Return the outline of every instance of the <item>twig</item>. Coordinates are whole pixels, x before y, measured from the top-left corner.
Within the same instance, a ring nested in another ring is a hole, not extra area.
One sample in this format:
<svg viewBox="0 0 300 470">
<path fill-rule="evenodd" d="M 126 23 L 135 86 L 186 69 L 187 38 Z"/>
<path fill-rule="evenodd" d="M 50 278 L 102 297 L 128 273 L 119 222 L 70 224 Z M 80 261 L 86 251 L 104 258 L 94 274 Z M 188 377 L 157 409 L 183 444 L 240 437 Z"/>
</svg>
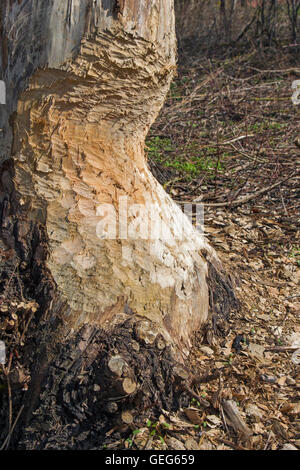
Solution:
<svg viewBox="0 0 300 470">
<path fill-rule="evenodd" d="M 185 430 L 189 428 L 194 428 L 195 426 L 196 425 L 189 422 L 184 421 L 180 419 L 175 416 L 172 416 L 172 413 L 169 412 L 163 409 L 162 408 L 162 413 L 165 417 L 169 419 L 170 422 L 180 430 Z M 178 432 L 175 430 L 174 430 L 174 431 Z"/>
<path fill-rule="evenodd" d="M 252 160 L 253 162 L 260 163 L 269 163 L 269 161 L 268 160 L 264 160 L 260 158 L 257 157 L 257 155 L 253 156 L 246 152 L 239 149 L 235 146 L 232 144 L 230 144 L 231 146 L 235 151 L 243 156 L 244 156 L 248 159 Z"/>
<path fill-rule="evenodd" d="M 280 187 L 280 194 L 283 207 L 284 211 L 287 216 L 289 215 L 287 210 L 286 207 L 283 196 L 282 191 L 281 185 Z"/>
<path fill-rule="evenodd" d="M 10 284 L 15 274 L 17 266 L 18 266 L 18 265 L 17 261 L 16 263 L 13 270 L 11 275 L 5 287 L 4 294 L 3 292 L 3 296 L 0 300 L 0 304 L 2 304 L 6 298 L 7 292 Z"/>
<path fill-rule="evenodd" d="M 216 165 L 215 170 L 215 188 L 214 193 L 216 197 L 217 191 L 217 184 L 218 170 L 220 162 L 221 155 L 220 151 L 219 142 L 219 128 L 217 125 L 217 154 L 218 156 Z"/>
<path fill-rule="evenodd" d="M 296 295 L 289 296 L 285 298 L 287 300 L 295 298 L 299 298 L 300 296 L 300 294 L 296 294 Z"/>
<path fill-rule="evenodd" d="M 30 323 L 34 316 L 35 312 L 33 311 L 32 311 L 27 322 L 24 327 L 19 343 L 20 341 L 20 345 L 23 342 L 25 334 L 26 333 Z"/>
<path fill-rule="evenodd" d="M 231 144 L 240 140 L 250 137 L 254 137 L 256 135 L 252 134 L 247 134 L 249 135 L 243 135 L 230 140 L 229 141 L 221 142 L 220 145 L 226 145 Z"/>
<path fill-rule="evenodd" d="M 286 101 L 290 99 L 290 96 L 285 96 L 287 97 L 280 97 L 282 98 L 276 97 L 277 98 L 271 97 L 248 97 L 249 100 L 254 101 L 277 101 L 275 102 L 282 101 Z"/>
<path fill-rule="evenodd" d="M 296 73 L 300 73 L 300 69 L 296 68 L 285 69 L 279 70 L 262 70 L 251 66 L 247 67 L 250 68 L 252 70 L 254 70 L 261 73 L 277 73 L 286 74 L 292 72 Z"/>
<path fill-rule="evenodd" d="M 237 38 L 233 41 L 232 40 L 232 45 L 236 45 L 236 44 L 239 40 L 243 38 L 243 37 L 248 31 L 254 22 L 257 17 L 257 16 L 259 9 L 260 8 L 257 8 L 252 18 L 249 23 L 245 26 Z"/>
<path fill-rule="evenodd" d="M 290 45 L 286 45 L 282 46 L 282 48 L 297 47 L 299 47 L 300 45 L 300 44 L 288 44 Z"/>
<path fill-rule="evenodd" d="M 298 173 L 294 172 L 294 173 L 283 180 L 280 181 L 262 189 L 256 192 L 249 195 L 243 197 L 235 201 L 229 201 L 221 203 L 207 203 L 203 202 L 204 206 L 211 207 L 228 207 L 226 206 L 236 207 L 246 203 L 271 190 L 297 175 Z"/>
<path fill-rule="evenodd" d="M 10 353 L 10 356 L 8 366 L 4 372 L 6 376 L 7 382 L 8 393 L 9 411 L 9 418 L 8 431 L 8 435 L 10 434 L 12 427 L 12 400 L 11 387 L 10 380 L 9 376 L 11 367 L 12 359 L 12 353 Z"/>
<path fill-rule="evenodd" d="M 300 346 L 275 346 L 266 348 L 265 347 L 265 351 L 281 352 L 290 351 L 295 351 L 300 348 L 298 347 Z"/>
<path fill-rule="evenodd" d="M 7 449 L 9 445 L 11 438 L 13 432 L 17 423 L 24 408 L 24 405 L 22 405 L 13 424 L 11 429 L 1 447 L 0 450 L 1 451 L 5 448 Z"/>
<path fill-rule="evenodd" d="M 150 450 L 152 445 L 153 439 L 154 437 L 153 436 L 149 436 L 149 438 L 145 445 L 143 450 Z"/>
<path fill-rule="evenodd" d="M 191 384 L 194 386 L 201 383 L 207 383 L 211 381 L 219 378 L 220 373 L 218 370 L 216 373 L 210 374 L 206 374 L 199 377 L 195 376 L 193 378 Z"/>
<path fill-rule="evenodd" d="M 201 397 L 194 392 L 189 386 L 185 386 L 184 389 L 187 393 L 188 393 L 194 398 L 202 405 L 206 408 L 210 406 L 210 402 L 207 400 Z"/>
<path fill-rule="evenodd" d="M 9 433 L 11 432 L 12 426 L 12 398 L 11 387 L 9 375 L 8 373 L 7 378 L 8 395 L 9 407 Z"/>
<path fill-rule="evenodd" d="M 220 409 L 223 423 L 225 430 L 230 437 L 230 434 L 227 424 L 225 417 L 223 408 L 221 404 L 220 405 Z"/>
<path fill-rule="evenodd" d="M 265 445 L 264 448 L 264 450 L 267 450 L 269 444 L 272 434 L 272 432 L 270 431 Z"/>
<path fill-rule="evenodd" d="M 222 438 L 218 438 L 217 436 L 217 440 L 229 446 L 230 447 L 231 447 L 235 450 L 248 450 L 248 449 L 232 442 Z"/>
</svg>

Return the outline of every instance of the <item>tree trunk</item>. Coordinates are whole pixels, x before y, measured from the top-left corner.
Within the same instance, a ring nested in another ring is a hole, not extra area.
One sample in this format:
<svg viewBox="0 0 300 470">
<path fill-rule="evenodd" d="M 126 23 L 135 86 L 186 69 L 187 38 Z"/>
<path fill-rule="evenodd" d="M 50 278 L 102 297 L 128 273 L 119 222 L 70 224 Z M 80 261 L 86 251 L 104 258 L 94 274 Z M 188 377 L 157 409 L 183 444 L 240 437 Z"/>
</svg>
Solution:
<svg viewBox="0 0 300 470">
<path fill-rule="evenodd" d="M 0 52 L 1 78 L 6 84 L 6 105 L 0 105 L 0 148 L 2 164 L 2 250 L 6 254 L 3 272 L 12 269 L 11 280 L 17 273 L 22 299 L 35 299 L 40 306 L 35 315 L 29 317 L 20 339 L 20 345 L 24 344 L 23 362 L 32 378 L 25 399 L 20 391 L 15 403 L 25 402 L 16 439 L 20 448 L 92 448 L 98 445 L 112 426 L 120 433 L 141 420 L 146 409 L 155 405 L 169 409 L 178 402 L 186 375 L 176 363 L 183 362 L 189 352 L 193 335 L 208 319 L 209 301 L 219 315 L 228 312 L 233 293 L 214 251 L 149 172 L 144 153 L 145 138 L 163 103 L 175 70 L 176 49 L 172 0 L 67 0 L 21 0 L 15 3 L 5 0 L 0 7 Z"/>
<path fill-rule="evenodd" d="M 292 41 L 295 45 L 297 43 L 298 27 L 298 18 L 300 10 L 300 2 L 296 0 L 286 0 L 289 19 L 291 24 L 291 28 L 292 36 L 291 34 Z"/>
</svg>

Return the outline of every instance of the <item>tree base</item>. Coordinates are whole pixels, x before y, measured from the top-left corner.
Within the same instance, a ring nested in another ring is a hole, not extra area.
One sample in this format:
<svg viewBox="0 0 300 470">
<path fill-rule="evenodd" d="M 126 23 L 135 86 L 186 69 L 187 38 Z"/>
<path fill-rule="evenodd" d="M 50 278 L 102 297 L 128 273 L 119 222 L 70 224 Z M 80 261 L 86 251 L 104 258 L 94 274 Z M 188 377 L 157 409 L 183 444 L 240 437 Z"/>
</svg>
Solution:
<svg viewBox="0 0 300 470">
<path fill-rule="evenodd" d="M 159 334 L 150 345 L 148 338 L 142 337 L 139 330 L 144 320 L 121 313 L 113 328 L 109 332 L 96 326 L 84 326 L 79 333 L 64 342 L 57 345 L 53 360 L 47 361 L 44 344 L 36 354 L 39 358 L 43 353 L 44 361 L 39 363 L 38 369 L 32 378 L 29 404 L 25 412 L 25 419 L 20 428 L 19 440 L 17 447 L 23 449 L 100 449 L 107 440 L 107 432 L 114 430 L 113 439 L 118 440 L 132 430 L 145 426 L 146 419 L 156 411 L 177 409 L 188 397 L 183 393 L 182 384 L 183 376 L 188 377 L 189 373 L 175 361 L 170 347 L 166 346 Z M 111 365 L 114 358 L 117 366 L 113 372 Z M 132 383 L 131 388 L 123 385 Z"/>
<path fill-rule="evenodd" d="M 162 409 L 169 411 L 188 405 L 191 397 L 187 387 L 195 377 L 184 365 L 184 354 L 179 365 L 176 348 L 166 340 L 156 325 L 146 318 L 135 315 L 128 307 L 101 326 L 94 324 L 86 324 L 78 331 L 70 331 L 67 319 L 71 312 L 67 304 L 63 302 L 46 267 L 47 241 L 43 227 L 29 221 L 26 211 L 19 203 L 11 182 L 13 166 L 7 161 L 2 170 L 2 192 L 7 195 L 2 201 L 1 238 L 4 242 L 1 267 L 2 289 L 2 306 L 14 302 L 20 305 L 35 301 L 40 307 L 32 316 L 24 311 L 24 306 L 18 312 L 20 331 L 6 332 L 5 341 L 13 346 L 8 350 L 8 358 L 12 353 L 12 365 L 9 376 L 12 393 L 10 400 L 5 387 L 0 394 L 0 419 L 2 432 L 0 442 L 4 441 L 9 431 L 9 405 L 12 404 L 12 423 L 23 405 L 23 409 L 10 441 L 10 448 L 31 449 L 99 449 L 110 440 L 114 441 L 124 437 L 135 429 L 144 426 L 147 418 L 160 413 Z M 207 254 L 208 270 L 208 284 L 210 292 L 210 311 L 209 322 L 205 327 L 213 334 L 225 332 L 224 324 L 236 302 L 231 281 L 210 260 Z M 24 382 L 16 383 L 15 376 L 16 365 L 29 376 L 28 390 L 24 392 Z"/>
</svg>

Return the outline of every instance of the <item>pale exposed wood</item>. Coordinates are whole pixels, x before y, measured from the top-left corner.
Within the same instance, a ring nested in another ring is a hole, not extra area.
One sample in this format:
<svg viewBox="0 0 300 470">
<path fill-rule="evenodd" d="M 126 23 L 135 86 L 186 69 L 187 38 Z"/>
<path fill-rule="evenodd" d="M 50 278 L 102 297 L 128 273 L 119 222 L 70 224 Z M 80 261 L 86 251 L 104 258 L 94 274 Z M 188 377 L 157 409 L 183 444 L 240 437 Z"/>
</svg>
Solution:
<svg viewBox="0 0 300 470">
<path fill-rule="evenodd" d="M 109 372 L 112 376 L 109 380 L 111 384 L 112 393 L 118 395 L 128 395 L 132 394 L 136 391 L 137 385 L 134 375 L 134 373 L 130 367 L 125 359 L 120 355 L 115 355 L 110 358 L 107 365 Z"/>
<path fill-rule="evenodd" d="M 128 366 L 125 360 L 120 356 L 114 356 L 109 360 L 108 365 L 108 367 L 112 373 L 116 374 L 117 376 L 121 377 L 123 373 L 123 369 L 126 365 L 128 368 Z"/>
<path fill-rule="evenodd" d="M 63 299 L 71 309 L 71 314 L 65 320 L 66 328 L 76 330 L 85 323 L 92 322 L 102 325 L 120 312 L 129 311 L 155 322 L 161 345 L 175 343 L 180 353 L 188 354 L 191 343 L 191 335 L 206 321 L 208 312 L 207 259 L 218 265 L 217 257 L 202 235 L 192 225 L 151 174 L 147 166 L 144 151 L 145 138 L 163 103 L 176 67 L 176 49 L 173 0 L 127 0 L 117 8 L 114 0 L 103 1 L 75 0 L 69 2 L 21 1 L 12 7 L 7 1 L 2 8 L 2 29 L 8 56 L 19 46 L 25 51 L 21 60 L 6 62 L 5 74 L 8 84 L 8 114 L 17 108 L 14 130 L 15 183 L 24 206 L 30 208 L 30 218 L 45 225 L 49 242 L 49 254 L 47 265 Z M 120 202 L 125 199 L 129 208 L 128 233 L 114 239 L 101 238 L 98 227 L 103 217 L 103 204 L 109 204 L 119 221 L 123 214 Z M 152 207 L 161 229 L 150 233 L 148 237 L 132 235 L 130 229 L 144 223 L 146 217 L 135 212 L 136 204 Z M 8 129 L 2 148 L 8 149 L 11 135 Z M 178 236 L 178 227 L 181 223 L 185 232 Z M 15 86 L 12 80 L 16 75 L 20 78 Z M 151 343 L 149 331 L 144 340 Z"/>
<path fill-rule="evenodd" d="M 133 394 L 136 390 L 137 386 L 135 382 L 130 378 L 125 378 L 122 383 L 122 387 L 124 391 L 124 393 L 130 395 L 128 394 Z"/>
<path fill-rule="evenodd" d="M 130 424 L 132 423 L 134 418 L 133 417 L 132 413 L 130 411 L 126 410 L 121 413 L 121 418 L 122 422 L 126 424 Z"/>
</svg>

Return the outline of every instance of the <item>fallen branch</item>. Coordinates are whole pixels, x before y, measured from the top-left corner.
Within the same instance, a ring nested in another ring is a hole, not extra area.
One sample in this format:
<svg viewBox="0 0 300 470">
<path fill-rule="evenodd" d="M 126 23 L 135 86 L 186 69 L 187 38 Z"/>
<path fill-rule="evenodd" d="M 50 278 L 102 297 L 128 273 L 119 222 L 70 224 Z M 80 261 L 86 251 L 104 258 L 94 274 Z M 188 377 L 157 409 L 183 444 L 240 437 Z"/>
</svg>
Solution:
<svg viewBox="0 0 300 470">
<path fill-rule="evenodd" d="M 186 391 L 188 393 L 201 404 L 204 408 L 208 408 L 210 406 L 210 402 L 201 397 L 194 392 L 190 387 L 186 386 L 184 387 L 184 391 Z"/>
<path fill-rule="evenodd" d="M 191 382 L 192 387 L 201 383 L 207 383 L 211 381 L 219 378 L 220 372 L 218 371 L 215 373 L 211 374 L 207 374 L 197 377 L 198 376 L 194 376 Z"/>
<path fill-rule="evenodd" d="M 298 173 L 294 172 L 294 173 L 290 175 L 286 178 L 280 181 L 262 189 L 256 192 L 246 196 L 234 201 L 229 201 L 221 203 L 207 203 L 203 202 L 204 206 L 211 207 L 236 207 L 246 203 L 262 195 L 271 190 L 290 179 L 298 175 Z"/>
<path fill-rule="evenodd" d="M 300 73 L 300 69 L 298 68 L 294 68 L 279 70 L 262 70 L 251 66 L 247 67 L 250 68 L 252 70 L 254 70 L 261 73 L 276 73 L 283 74 L 292 73 Z"/>
<path fill-rule="evenodd" d="M 8 448 L 11 438 L 13 432 L 17 423 L 24 408 L 24 406 L 23 404 L 19 411 L 15 420 L 7 436 L 0 449 L 0 451 L 1 451 Z"/>
<path fill-rule="evenodd" d="M 237 408 L 237 405 L 231 400 L 223 400 L 222 405 L 223 408 L 225 412 L 225 418 L 229 425 L 231 425 L 237 434 L 242 434 L 245 438 L 249 438 L 252 434 L 252 432 L 241 417 Z"/>
<path fill-rule="evenodd" d="M 222 443 L 223 443 L 228 446 L 234 449 L 235 450 L 248 450 L 248 449 L 240 445 L 234 443 L 228 440 L 222 438 L 218 438 L 217 436 L 217 440 Z"/>
<path fill-rule="evenodd" d="M 249 135 L 243 135 L 238 137 L 225 142 L 222 142 L 218 145 L 227 145 L 238 141 L 249 137 L 253 137 L 256 135 L 252 134 L 247 134 Z"/>
<path fill-rule="evenodd" d="M 298 347 L 300 346 L 275 346 L 266 348 L 265 347 L 265 351 L 282 352 L 287 351 L 295 351 L 300 348 Z"/>
<path fill-rule="evenodd" d="M 287 97 L 248 97 L 249 100 L 254 101 L 285 101 L 290 100 L 290 96 L 285 96 Z"/>
</svg>

